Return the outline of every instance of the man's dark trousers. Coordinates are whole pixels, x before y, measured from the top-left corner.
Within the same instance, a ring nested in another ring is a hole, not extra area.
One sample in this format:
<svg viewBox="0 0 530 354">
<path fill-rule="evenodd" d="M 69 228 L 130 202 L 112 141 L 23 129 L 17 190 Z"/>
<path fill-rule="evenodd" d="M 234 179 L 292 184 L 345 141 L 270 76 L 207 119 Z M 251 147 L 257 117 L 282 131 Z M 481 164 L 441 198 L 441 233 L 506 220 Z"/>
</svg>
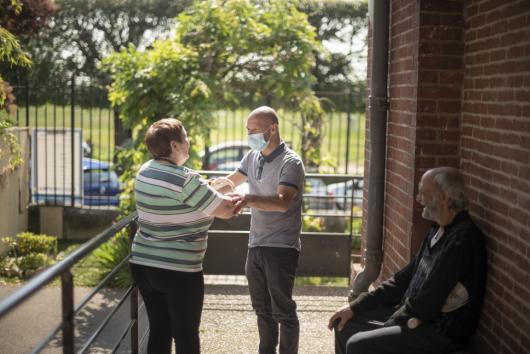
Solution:
<svg viewBox="0 0 530 354">
<path fill-rule="evenodd" d="M 388 307 L 380 307 L 374 310 L 365 312 L 355 317 L 346 324 L 342 331 L 335 330 L 335 354 L 421 354 L 423 353 L 434 354 L 450 353 L 458 347 L 448 338 L 439 334 L 431 327 L 427 325 L 421 325 L 415 329 L 410 329 L 405 326 L 383 326 L 384 322 L 391 316 L 395 309 Z"/>
<path fill-rule="evenodd" d="M 252 305 L 256 313 L 260 340 L 259 349 L 259 354 L 275 354 L 278 341 L 278 333 L 280 338 L 279 354 L 294 354 L 298 353 L 299 329 L 299 323 L 296 311 L 296 304 L 292 298 L 292 294 L 299 253 L 295 248 L 262 247 L 249 248 L 245 269 L 248 282 Z"/>
</svg>

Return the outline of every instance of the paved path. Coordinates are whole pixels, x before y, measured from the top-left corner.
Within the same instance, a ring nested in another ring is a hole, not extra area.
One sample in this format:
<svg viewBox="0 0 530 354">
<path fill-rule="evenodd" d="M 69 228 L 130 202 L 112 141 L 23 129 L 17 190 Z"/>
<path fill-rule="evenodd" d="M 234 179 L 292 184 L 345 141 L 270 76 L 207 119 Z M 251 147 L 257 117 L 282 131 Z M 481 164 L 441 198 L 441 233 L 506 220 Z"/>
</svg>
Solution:
<svg viewBox="0 0 530 354">
<path fill-rule="evenodd" d="M 248 354 L 257 352 L 258 338 L 255 315 L 251 308 L 247 287 L 242 285 L 207 284 L 201 328 L 201 344 L 203 353 L 237 353 Z M 20 308 L 16 310 L 0 321 L 0 354 L 18 354 L 27 353 L 53 328 L 59 323 L 61 315 L 60 300 L 60 288 L 48 287 L 43 289 Z M 347 292 L 347 288 L 316 287 L 300 286 L 295 288 L 295 294 L 301 326 L 300 354 L 324 354 L 333 352 L 333 335 L 326 328 L 327 319 L 335 309 L 345 304 Z M 76 341 L 81 342 L 90 336 L 95 327 L 116 304 L 121 295 L 120 291 L 104 290 L 76 317 Z M 120 309 L 116 318 L 110 323 L 105 333 L 99 336 L 90 351 L 92 353 L 110 353 L 113 346 L 113 340 L 127 325 L 130 304 L 126 303 Z M 60 341 L 54 339 L 43 353 L 61 353 Z M 91 290 L 88 288 L 75 288 L 75 302 L 79 302 Z M 0 300 L 15 291 L 16 287 L 4 285 L 0 287 Z M 141 331 L 145 332 L 146 319 L 144 311 L 140 318 Z M 124 353 L 129 352 L 128 342 L 119 352 Z"/>
</svg>

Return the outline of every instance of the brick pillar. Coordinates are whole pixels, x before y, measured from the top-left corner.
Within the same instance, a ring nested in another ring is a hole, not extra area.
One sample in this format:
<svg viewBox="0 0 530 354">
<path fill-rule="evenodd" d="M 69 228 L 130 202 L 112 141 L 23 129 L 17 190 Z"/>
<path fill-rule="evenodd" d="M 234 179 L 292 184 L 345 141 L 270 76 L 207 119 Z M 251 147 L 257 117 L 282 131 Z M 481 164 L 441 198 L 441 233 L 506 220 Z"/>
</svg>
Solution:
<svg viewBox="0 0 530 354">
<path fill-rule="evenodd" d="M 386 190 L 385 194 L 384 259 L 381 279 L 385 279 L 406 264 L 417 251 L 430 223 L 421 218 L 421 207 L 415 201 L 419 180 L 427 169 L 442 165 L 459 166 L 459 123 L 463 74 L 463 0 L 453 1 L 403 1 L 393 0 L 391 4 L 390 34 L 389 83 L 390 109 L 388 118 Z M 369 161 L 369 152 L 365 157 Z"/>
</svg>

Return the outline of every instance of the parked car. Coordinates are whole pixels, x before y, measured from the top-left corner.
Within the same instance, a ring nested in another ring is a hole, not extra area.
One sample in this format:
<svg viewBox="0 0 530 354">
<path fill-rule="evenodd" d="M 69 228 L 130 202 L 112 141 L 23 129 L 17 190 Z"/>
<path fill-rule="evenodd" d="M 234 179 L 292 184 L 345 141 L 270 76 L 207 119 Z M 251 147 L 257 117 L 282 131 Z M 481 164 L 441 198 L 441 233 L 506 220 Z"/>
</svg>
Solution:
<svg viewBox="0 0 530 354">
<path fill-rule="evenodd" d="M 328 190 L 327 186 L 324 181 L 320 178 L 306 177 L 306 189 L 304 193 L 304 204 L 307 209 L 311 209 L 317 211 L 327 210 L 331 210 L 336 209 L 336 206 L 334 198 L 334 194 Z"/>
<path fill-rule="evenodd" d="M 207 154 L 204 150 L 200 155 L 202 162 L 202 170 L 223 171 L 233 171 L 238 168 L 240 162 L 243 157 L 250 149 L 246 141 L 231 141 L 215 145 L 209 148 Z"/>
<path fill-rule="evenodd" d="M 204 151 L 200 154 L 202 161 L 202 169 L 216 171 L 235 171 L 239 166 L 240 162 L 243 157 L 250 149 L 246 141 L 232 141 L 211 146 L 208 150 L 208 154 Z M 333 190 L 329 188 L 321 178 L 312 178 L 306 178 L 306 188 L 304 192 L 304 206 L 308 209 L 323 211 L 328 210 L 336 210 L 338 206 L 334 197 L 335 195 Z M 243 193 L 248 192 L 248 184 L 245 183 L 237 188 L 238 192 Z"/>
<path fill-rule="evenodd" d="M 85 157 L 83 160 L 83 183 L 84 199 L 83 204 L 87 206 L 115 206 L 119 205 L 120 184 L 117 174 L 111 169 L 111 165 L 109 163 Z"/>
<path fill-rule="evenodd" d="M 334 201 L 337 208 L 341 210 L 349 210 L 352 206 L 352 187 L 353 189 L 353 206 L 362 207 L 363 195 L 363 179 L 354 179 L 345 182 L 341 182 L 328 185 L 327 188 L 328 193 L 334 196 Z"/>
</svg>

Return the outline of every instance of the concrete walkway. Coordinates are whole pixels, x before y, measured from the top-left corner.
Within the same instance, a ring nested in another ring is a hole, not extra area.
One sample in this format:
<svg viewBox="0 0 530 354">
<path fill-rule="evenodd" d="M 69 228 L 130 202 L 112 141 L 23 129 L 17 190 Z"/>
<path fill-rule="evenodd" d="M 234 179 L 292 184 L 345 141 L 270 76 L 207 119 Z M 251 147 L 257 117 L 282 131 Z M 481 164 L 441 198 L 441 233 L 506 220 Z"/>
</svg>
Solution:
<svg viewBox="0 0 530 354">
<path fill-rule="evenodd" d="M 201 326 L 201 344 L 203 353 L 237 353 L 248 354 L 257 352 L 258 338 L 255 315 L 252 310 L 246 285 L 209 284 L 207 279 L 206 293 Z M 43 289 L 22 306 L 0 321 L 0 354 L 20 354 L 30 352 L 35 345 L 57 325 L 61 318 L 61 295 L 60 288 L 48 287 Z M 326 329 L 327 320 L 335 309 L 345 304 L 348 288 L 299 286 L 295 288 L 295 294 L 301 326 L 300 354 L 318 354 L 333 353 L 333 334 Z M 115 290 L 103 290 L 75 318 L 76 343 L 81 343 L 90 337 L 96 327 L 118 302 L 123 292 Z M 103 333 L 99 336 L 89 352 L 94 353 L 110 353 L 117 337 L 127 325 L 129 316 L 129 304 L 125 303 Z M 43 353 L 61 353 L 60 340 L 54 339 Z M 75 303 L 80 302 L 91 289 L 87 288 L 75 288 Z M 0 288 L 0 299 L 4 298 L 18 288 L 2 284 Z M 140 319 L 140 332 L 145 333 L 147 321 L 143 310 Z M 128 337 L 118 353 L 129 353 Z M 141 352 L 145 352 L 145 344 Z"/>
</svg>

